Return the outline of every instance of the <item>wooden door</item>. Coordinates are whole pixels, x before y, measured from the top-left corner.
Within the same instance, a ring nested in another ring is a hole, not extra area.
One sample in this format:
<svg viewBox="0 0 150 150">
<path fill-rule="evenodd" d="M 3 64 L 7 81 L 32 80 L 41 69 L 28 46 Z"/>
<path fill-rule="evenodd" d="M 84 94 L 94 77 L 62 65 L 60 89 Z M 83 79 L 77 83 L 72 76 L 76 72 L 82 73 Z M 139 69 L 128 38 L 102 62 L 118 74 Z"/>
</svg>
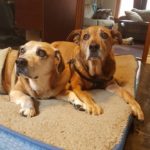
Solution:
<svg viewBox="0 0 150 150">
<path fill-rule="evenodd" d="M 43 39 L 45 41 L 51 42 L 61 40 L 65 40 L 67 36 L 70 32 L 76 28 L 81 28 L 83 20 L 83 14 L 84 0 L 45 0 L 44 5 L 44 22 Z"/>
<path fill-rule="evenodd" d="M 82 28 L 84 9 L 84 0 L 15 0 L 15 5 L 16 14 L 15 18 L 17 27 L 22 28 L 26 30 L 36 31 L 40 31 L 42 38 L 43 41 L 51 42 L 61 40 L 65 40 L 68 34 L 73 30 L 77 28 Z"/>
</svg>

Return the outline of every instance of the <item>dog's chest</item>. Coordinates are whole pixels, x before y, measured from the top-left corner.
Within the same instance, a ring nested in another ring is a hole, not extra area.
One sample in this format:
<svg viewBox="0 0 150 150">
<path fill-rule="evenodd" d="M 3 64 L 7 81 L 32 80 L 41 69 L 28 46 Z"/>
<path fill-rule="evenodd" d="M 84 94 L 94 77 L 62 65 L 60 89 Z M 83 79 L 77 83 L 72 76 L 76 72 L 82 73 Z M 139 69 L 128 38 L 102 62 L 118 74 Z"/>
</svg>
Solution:
<svg viewBox="0 0 150 150">
<path fill-rule="evenodd" d="M 82 79 L 83 85 L 83 87 L 81 87 L 85 90 L 96 89 L 105 89 L 110 81 L 112 80 L 112 78 L 108 79 L 101 79 L 99 78 L 95 79 L 97 78 L 94 79 L 89 77 L 88 79 L 83 79 L 85 78 Z"/>
<path fill-rule="evenodd" d="M 44 98 L 48 98 L 54 96 L 53 92 L 52 91 L 53 90 L 50 90 L 50 87 L 47 87 L 45 83 L 43 82 L 45 81 L 41 82 L 36 82 L 32 80 L 29 80 L 29 83 L 31 88 L 36 94 L 37 98 L 41 98 L 39 99 Z M 49 91 L 50 91 L 51 91 L 50 93 Z"/>
<path fill-rule="evenodd" d="M 47 91 L 45 86 L 44 88 L 44 83 L 38 83 L 32 80 L 29 80 L 29 83 L 31 88 L 36 94 L 37 98 L 47 98 L 47 95 L 49 98 L 49 94 L 48 96 L 47 94 L 46 90 Z"/>
<path fill-rule="evenodd" d="M 29 83 L 31 87 L 34 91 L 38 91 L 39 89 L 39 88 L 36 83 L 31 80 L 29 80 Z"/>
</svg>

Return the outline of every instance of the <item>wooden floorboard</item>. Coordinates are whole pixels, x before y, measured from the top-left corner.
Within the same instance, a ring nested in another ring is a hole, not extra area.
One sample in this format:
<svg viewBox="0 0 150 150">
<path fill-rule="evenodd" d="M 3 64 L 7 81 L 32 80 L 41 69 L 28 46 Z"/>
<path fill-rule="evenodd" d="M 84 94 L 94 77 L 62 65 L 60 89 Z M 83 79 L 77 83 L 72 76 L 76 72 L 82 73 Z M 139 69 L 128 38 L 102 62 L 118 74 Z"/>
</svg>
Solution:
<svg viewBox="0 0 150 150">
<path fill-rule="evenodd" d="M 127 139 L 124 150 L 150 150 L 150 64 L 144 64 L 146 65 L 142 65 L 141 72 L 140 80 L 138 89 L 136 97 L 138 100 L 144 112 L 145 116 L 145 120 L 144 122 L 140 122 L 135 119 L 134 120 L 128 136 Z"/>
</svg>

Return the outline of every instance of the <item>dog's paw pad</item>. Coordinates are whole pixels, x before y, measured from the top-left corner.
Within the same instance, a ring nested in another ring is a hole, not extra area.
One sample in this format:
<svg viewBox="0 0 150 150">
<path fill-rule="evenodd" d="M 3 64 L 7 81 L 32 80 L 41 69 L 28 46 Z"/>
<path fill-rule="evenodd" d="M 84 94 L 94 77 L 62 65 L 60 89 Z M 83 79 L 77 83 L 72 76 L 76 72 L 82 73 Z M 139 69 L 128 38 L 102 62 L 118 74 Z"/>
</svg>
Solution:
<svg viewBox="0 0 150 150">
<path fill-rule="evenodd" d="M 24 111 L 20 111 L 19 114 L 24 117 L 26 117 L 28 116 L 24 114 Z"/>
<path fill-rule="evenodd" d="M 74 108 L 80 111 L 85 111 L 85 110 L 82 105 L 77 104 L 76 106 L 74 103 L 73 107 L 74 105 Z"/>
<path fill-rule="evenodd" d="M 32 117 L 36 115 L 36 113 L 35 108 L 24 108 L 20 109 L 20 115 L 24 117 Z"/>
</svg>

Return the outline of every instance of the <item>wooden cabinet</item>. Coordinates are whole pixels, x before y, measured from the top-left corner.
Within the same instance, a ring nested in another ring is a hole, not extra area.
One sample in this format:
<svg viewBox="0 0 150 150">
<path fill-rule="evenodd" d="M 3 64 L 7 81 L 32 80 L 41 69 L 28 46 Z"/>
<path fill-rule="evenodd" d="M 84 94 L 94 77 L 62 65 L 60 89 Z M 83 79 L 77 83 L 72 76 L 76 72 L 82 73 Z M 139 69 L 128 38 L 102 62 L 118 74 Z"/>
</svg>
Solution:
<svg viewBox="0 0 150 150">
<path fill-rule="evenodd" d="M 16 23 L 17 27 L 19 27 L 30 30 L 31 29 L 38 30 L 42 31 L 44 21 L 43 23 L 44 12 L 43 14 L 44 11 L 43 8 L 43 0 L 16 0 L 15 3 L 15 8 L 16 16 L 15 14 Z"/>
<path fill-rule="evenodd" d="M 15 4 L 16 16 L 15 18 L 17 27 L 22 28 L 26 30 L 31 30 L 40 31 L 42 40 L 50 42 L 60 40 L 65 40 L 68 34 L 73 30 L 82 27 L 84 8 L 84 0 L 15 0 Z"/>
<path fill-rule="evenodd" d="M 149 22 L 147 33 L 145 42 L 144 47 L 144 49 L 142 57 L 142 62 L 145 63 L 146 63 L 148 55 L 150 54 L 150 24 Z"/>
</svg>

